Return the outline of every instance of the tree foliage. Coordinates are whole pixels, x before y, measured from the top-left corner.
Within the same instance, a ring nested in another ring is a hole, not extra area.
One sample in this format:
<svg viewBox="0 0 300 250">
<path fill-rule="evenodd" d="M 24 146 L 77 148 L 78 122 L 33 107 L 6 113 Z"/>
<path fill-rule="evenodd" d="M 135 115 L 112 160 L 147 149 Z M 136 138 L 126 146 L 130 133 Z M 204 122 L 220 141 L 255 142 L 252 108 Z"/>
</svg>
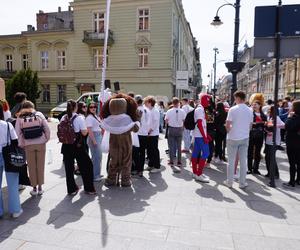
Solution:
<svg viewBox="0 0 300 250">
<path fill-rule="evenodd" d="M 34 72 L 30 69 L 26 69 L 28 70 L 22 70 L 17 72 L 11 79 L 6 82 L 6 98 L 11 106 L 15 106 L 14 96 L 16 92 L 23 92 L 27 94 L 27 99 L 31 101 L 35 104 L 40 95 L 39 86 L 39 79 L 37 73 L 38 72 Z"/>
</svg>

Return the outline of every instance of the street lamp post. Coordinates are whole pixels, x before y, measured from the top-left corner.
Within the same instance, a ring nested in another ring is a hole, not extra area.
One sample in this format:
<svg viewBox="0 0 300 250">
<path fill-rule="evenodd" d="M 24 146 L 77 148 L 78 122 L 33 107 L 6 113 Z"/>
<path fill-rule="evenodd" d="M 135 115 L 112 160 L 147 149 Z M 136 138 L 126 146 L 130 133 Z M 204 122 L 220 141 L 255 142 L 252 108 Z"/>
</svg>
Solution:
<svg viewBox="0 0 300 250">
<path fill-rule="evenodd" d="M 294 99 L 296 99 L 297 95 L 297 65 L 298 61 L 296 57 L 295 59 L 294 70 L 295 71 L 294 74 Z"/>
<path fill-rule="evenodd" d="M 214 86 L 212 92 L 213 90 L 213 100 L 215 103 L 216 95 L 216 75 L 217 65 L 216 67 L 217 63 L 217 55 L 219 52 L 218 48 L 214 48 L 213 51 L 214 49 Z"/>
<path fill-rule="evenodd" d="M 222 7 L 227 6 L 231 6 L 235 8 L 235 18 L 234 25 L 235 23 L 234 36 L 234 43 L 233 58 L 233 62 L 229 62 L 225 64 L 229 72 L 232 73 L 231 97 L 231 102 L 233 105 L 234 99 L 233 95 L 237 88 L 237 75 L 243 68 L 245 64 L 246 63 L 238 62 L 238 54 L 239 38 L 240 18 L 240 0 L 236 0 L 235 4 L 228 3 L 221 5 L 218 9 L 215 17 L 211 25 L 215 26 L 219 26 L 223 24 L 218 14 L 219 11 Z"/>
</svg>

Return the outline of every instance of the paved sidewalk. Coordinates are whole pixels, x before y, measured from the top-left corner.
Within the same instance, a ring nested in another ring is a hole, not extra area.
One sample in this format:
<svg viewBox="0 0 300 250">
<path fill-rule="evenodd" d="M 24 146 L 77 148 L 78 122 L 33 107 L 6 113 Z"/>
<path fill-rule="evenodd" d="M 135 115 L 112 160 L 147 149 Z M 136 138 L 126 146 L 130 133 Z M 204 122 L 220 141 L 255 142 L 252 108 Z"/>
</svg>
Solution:
<svg viewBox="0 0 300 250">
<path fill-rule="evenodd" d="M 274 189 L 267 187 L 265 177 L 255 176 L 248 176 L 249 187 L 245 190 L 239 189 L 236 182 L 232 191 L 221 184 L 225 179 L 226 165 L 218 165 L 204 171 L 211 178 L 211 182 L 207 184 L 196 183 L 192 178 L 188 160 L 184 161 L 186 165 L 180 174 L 174 174 L 167 165 L 167 157 L 164 152 L 167 146 L 166 141 L 161 139 L 160 144 L 162 163 L 164 170 L 161 174 L 151 174 L 145 173 L 144 178 L 134 179 L 132 189 L 124 188 L 118 188 L 108 189 L 101 183 L 96 184 L 98 196 L 88 196 L 82 192 L 74 197 L 66 196 L 64 170 L 61 166 L 62 158 L 60 152 L 60 147 L 53 132 L 53 138 L 49 144 L 47 152 L 45 194 L 41 197 L 32 198 L 29 194 L 29 187 L 21 193 L 22 206 L 25 213 L 19 218 L 14 220 L 6 216 L 0 223 L 0 249 L 28 249 L 32 250 L 61 249 L 135 249 L 139 250 L 162 249 L 166 250 L 199 249 L 224 249 L 259 250 L 266 249 L 287 250 L 300 249 L 300 186 L 294 190 L 282 189 L 281 180 L 277 182 L 278 188 Z M 288 164 L 284 153 L 278 152 L 281 179 L 286 181 L 288 177 Z M 53 131 L 56 124 L 51 124 Z M 104 156 L 103 163 L 107 162 Z"/>
</svg>

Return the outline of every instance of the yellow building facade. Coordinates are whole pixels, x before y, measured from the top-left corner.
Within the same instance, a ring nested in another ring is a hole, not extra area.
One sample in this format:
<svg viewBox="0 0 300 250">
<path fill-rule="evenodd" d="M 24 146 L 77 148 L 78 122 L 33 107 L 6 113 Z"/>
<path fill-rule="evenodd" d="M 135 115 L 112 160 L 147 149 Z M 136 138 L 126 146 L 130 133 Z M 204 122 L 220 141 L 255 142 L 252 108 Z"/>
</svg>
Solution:
<svg viewBox="0 0 300 250">
<path fill-rule="evenodd" d="M 0 73 L 8 77 L 16 71 L 25 68 L 30 68 L 38 73 L 41 83 L 41 94 L 38 104 L 39 108 L 46 110 L 71 98 L 77 98 L 83 93 L 89 91 L 99 91 L 103 58 L 103 50 L 106 2 L 105 0 L 75 0 L 71 3 L 68 11 L 62 11 L 59 7 L 58 12 L 48 13 L 41 11 L 37 14 L 37 20 L 36 29 L 30 25 L 21 34 L 0 36 Z M 136 94 L 162 96 L 170 98 L 176 92 L 175 83 L 176 70 L 189 70 L 190 89 L 201 86 L 199 51 L 196 43 L 184 14 L 181 0 L 113 0 L 111 8 L 108 55 L 107 59 L 107 77 L 113 88 L 113 83 L 119 81 L 122 92 L 134 91 Z M 186 88 L 187 93 L 192 90 Z"/>
</svg>

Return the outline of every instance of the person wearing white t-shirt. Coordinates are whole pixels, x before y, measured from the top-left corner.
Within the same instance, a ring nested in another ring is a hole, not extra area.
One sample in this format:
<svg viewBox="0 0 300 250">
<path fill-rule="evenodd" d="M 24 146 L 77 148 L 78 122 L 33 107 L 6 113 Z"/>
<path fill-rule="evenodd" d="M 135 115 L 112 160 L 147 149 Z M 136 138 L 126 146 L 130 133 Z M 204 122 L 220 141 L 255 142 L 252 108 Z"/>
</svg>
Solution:
<svg viewBox="0 0 300 250">
<path fill-rule="evenodd" d="M 9 129 L 11 139 L 11 143 L 17 144 L 17 136 L 12 124 L 4 121 L 4 113 L 2 104 L 0 102 L 0 135 L 1 133 L 0 140 L 0 220 L 4 214 L 3 198 L 2 193 L 2 181 L 3 171 L 6 175 L 6 179 L 8 191 L 8 209 L 14 219 L 21 215 L 23 211 L 21 207 L 18 187 L 19 181 L 19 173 L 5 172 L 5 171 L 4 160 L 2 152 L 2 148 L 7 145 L 7 134 Z"/>
<path fill-rule="evenodd" d="M 149 109 L 150 113 L 149 127 L 148 134 L 148 144 L 147 151 L 149 159 L 149 163 L 148 164 L 150 173 L 157 173 L 161 171 L 160 160 L 160 154 L 158 146 L 159 135 L 160 115 L 159 111 L 158 110 L 155 106 L 156 101 L 155 101 L 154 97 L 150 96 L 149 96 L 144 99 L 145 106 Z"/>
<path fill-rule="evenodd" d="M 182 151 L 184 153 L 188 153 L 190 152 L 191 144 L 191 131 L 184 128 L 183 132 L 183 136 L 184 148 Z M 194 109 L 190 106 L 187 98 L 183 98 L 182 101 L 182 109 L 185 111 L 186 115 Z"/>
<path fill-rule="evenodd" d="M 192 158 L 191 160 L 193 172 L 193 176 L 196 181 L 207 183 L 209 182 L 209 177 L 204 174 L 203 171 L 206 163 L 207 157 L 208 159 L 210 153 L 209 149 L 209 145 L 210 137 L 207 132 L 207 123 L 206 119 L 205 110 L 210 104 L 211 96 L 203 93 L 199 95 L 200 103 L 195 110 L 194 116 L 195 128 L 193 131 L 194 141 L 194 148 L 192 154 Z"/>
<path fill-rule="evenodd" d="M 64 157 L 66 176 L 67 191 L 69 195 L 76 195 L 79 190 L 74 178 L 74 160 L 76 159 L 82 178 L 83 182 L 84 190 L 87 194 L 96 194 L 93 182 L 93 164 L 83 143 L 79 143 L 81 136 L 86 136 L 88 133 L 84 117 L 80 115 L 76 114 L 77 108 L 77 103 L 73 100 L 69 100 L 67 103 L 67 114 L 62 117 L 61 122 L 65 119 L 70 119 L 73 125 L 73 128 L 77 138 L 76 143 L 72 144 L 62 144 L 62 153 Z"/>
<path fill-rule="evenodd" d="M 234 95 L 236 105 L 229 109 L 226 123 L 227 135 L 227 146 L 228 158 L 227 179 L 224 184 L 230 188 L 233 186 L 234 175 L 235 161 L 237 156 L 239 157 L 240 165 L 240 180 L 239 182 L 240 188 L 245 188 L 248 184 L 246 183 L 247 167 L 248 148 L 249 142 L 249 137 L 251 125 L 253 121 L 253 113 L 251 109 L 245 104 L 246 94 L 242 91 L 237 91 Z"/>
<path fill-rule="evenodd" d="M 150 110 L 144 105 L 143 104 L 143 100 L 141 96 L 137 95 L 135 99 L 138 105 L 138 111 L 140 119 L 140 128 L 138 132 L 137 132 L 139 140 L 139 144 L 140 146 L 137 150 L 138 152 L 134 158 L 134 165 L 132 171 L 136 171 L 136 172 L 141 178 L 143 175 L 144 168 L 145 162 L 145 154 L 148 147 L 148 134 L 150 127 L 150 117 L 151 119 Z"/>
<path fill-rule="evenodd" d="M 183 130 L 183 125 L 186 115 L 185 111 L 183 109 L 179 108 L 180 103 L 178 98 L 174 97 L 172 101 L 173 107 L 167 111 L 165 118 L 166 123 L 167 123 L 169 128 L 168 131 L 168 141 L 169 149 L 170 163 L 169 163 L 173 168 L 175 158 L 177 152 L 177 167 L 181 167 L 182 163 L 181 162 L 181 146 Z"/>
<path fill-rule="evenodd" d="M 87 143 L 89 147 L 91 154 L 92 158 L 93 166 L 94 181 L 101 181 L 103 177 L 101 174 L 101 169 L 102 153 L 101 148 L 102 136 L 99 117 L 98 119 L 97 114 L 97 105 L 94 101 L 88 104 L 87 115 L 86 119 L 85 117 L 86 125 L 88 130 L 88 134 Z"/>
</svg>

